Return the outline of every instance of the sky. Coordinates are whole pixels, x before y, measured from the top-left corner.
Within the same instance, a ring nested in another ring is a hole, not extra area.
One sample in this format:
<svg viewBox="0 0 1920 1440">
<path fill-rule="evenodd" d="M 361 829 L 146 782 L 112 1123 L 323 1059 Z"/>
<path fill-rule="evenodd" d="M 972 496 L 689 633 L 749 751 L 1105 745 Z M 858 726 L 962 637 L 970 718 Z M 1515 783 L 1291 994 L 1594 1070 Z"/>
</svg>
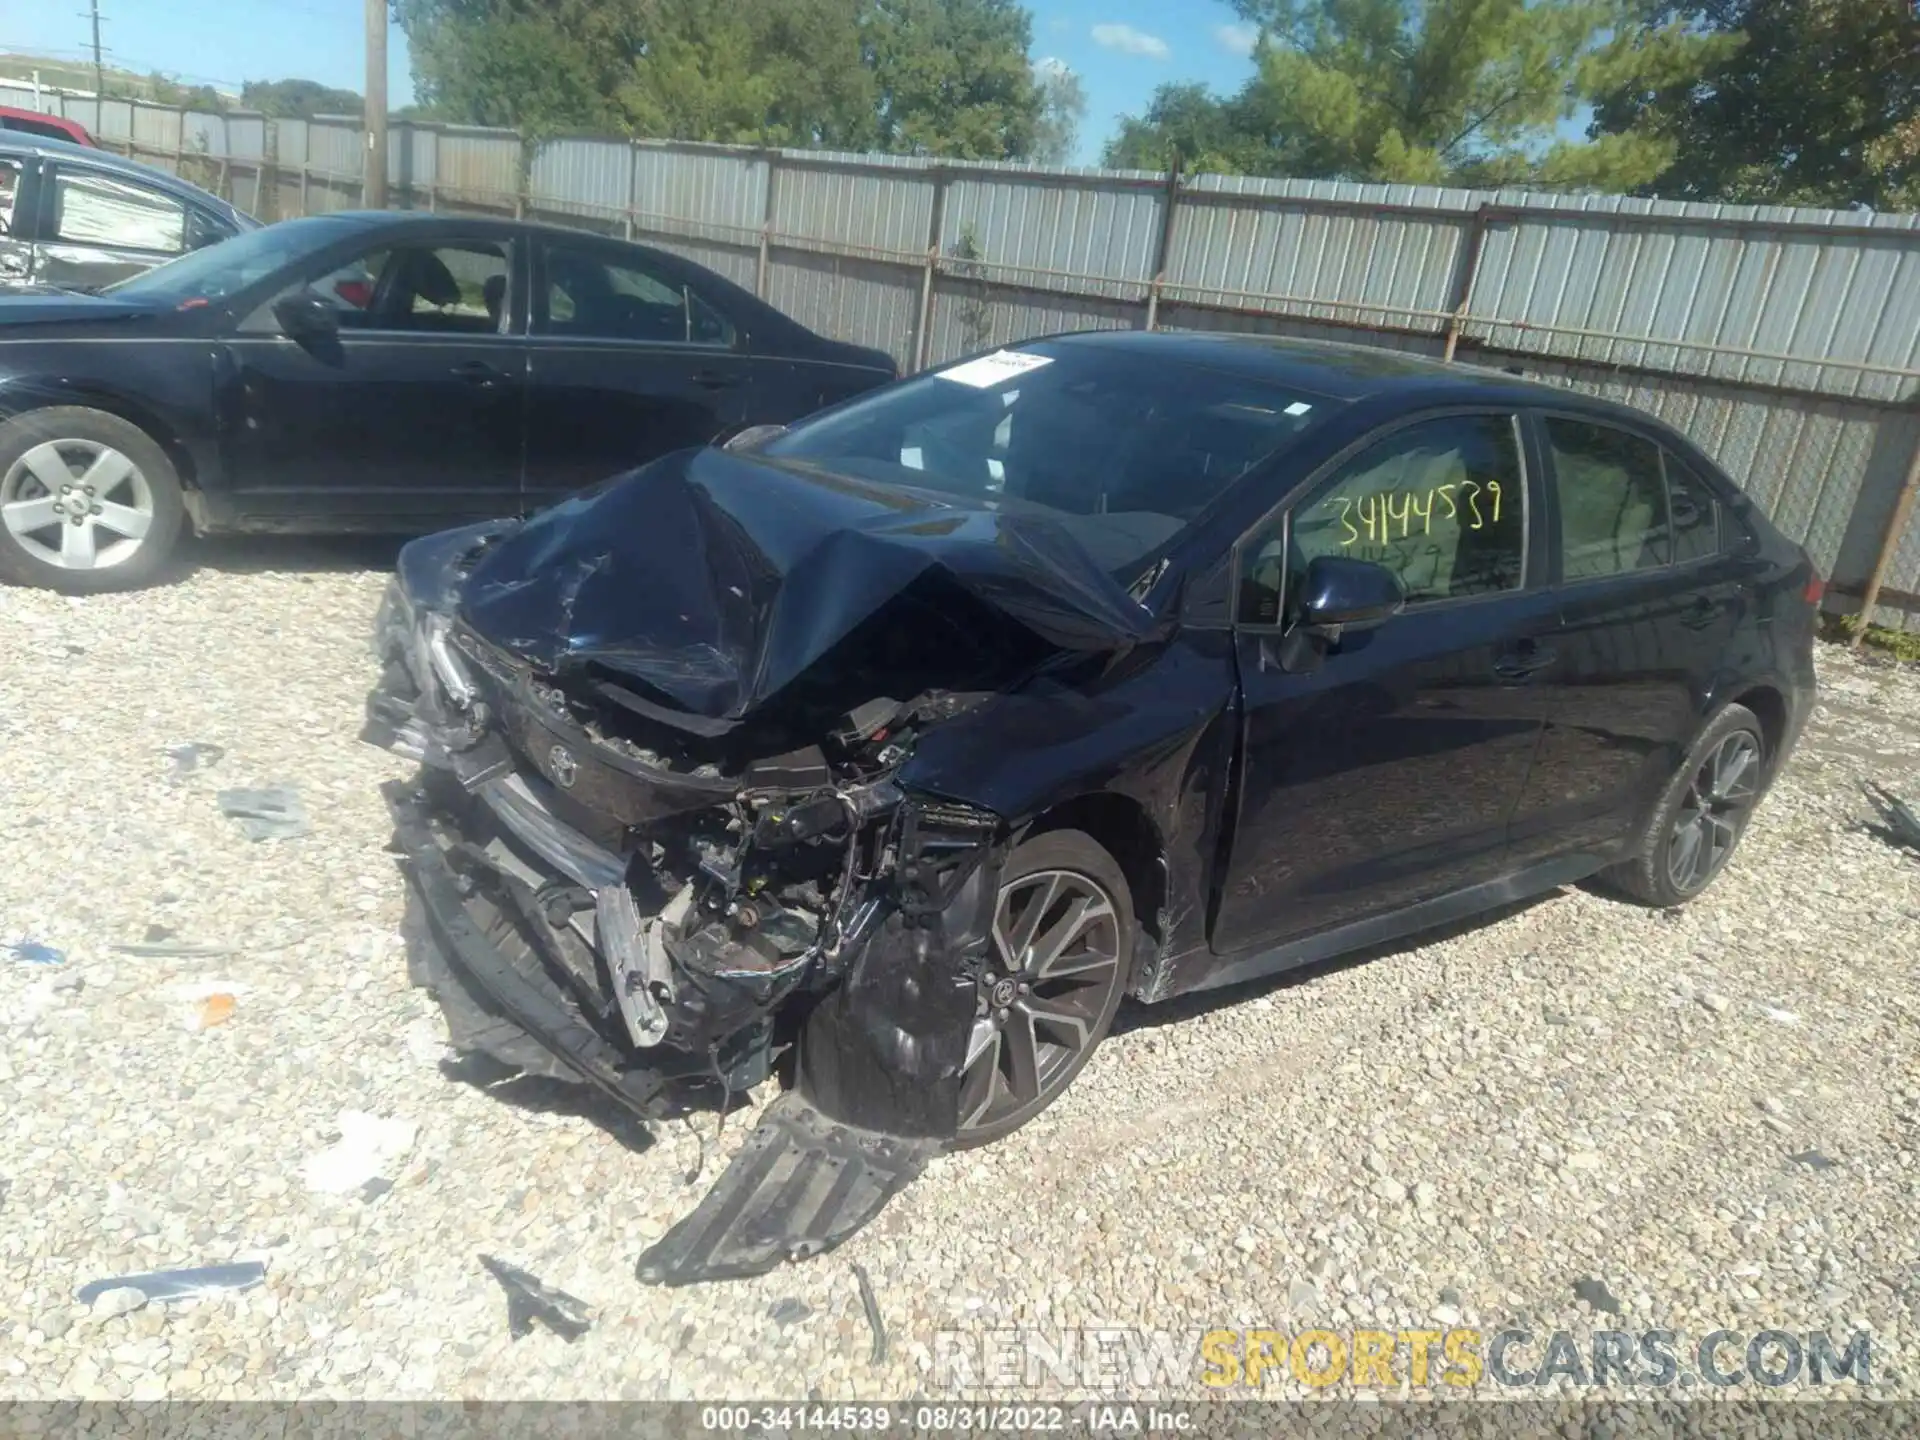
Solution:
<svg viewBox="0 0 1920 1440">
<path fill-rule="evenodd" d="M 362 0 L 100 0 L 103 50 L 109 63 L 141 73 L 158 70 L 190 84 L 208 83 L 237 93 L 243 80 L 299 77 L 358 91 L 365 89 Z M 1092 165 L 1123 114 L 1142 110 L 1161 82 L 1199 80 L 1230 93 L 1251 73 L 1252 34 L 1223 0 L 1026 0 L 1033 14 L 1033 59 L 1062 61 L 1081 76 L 1089 102 L 1076 161 Z M 87 59 L 91 33 L 86 0 L 0 0 L 0 50 L 43 54 L 65 60 Z M 389 103 L 397 109 L 413 100 L 405 37 L 396 26 L 389 31 Z"/>
</svg>

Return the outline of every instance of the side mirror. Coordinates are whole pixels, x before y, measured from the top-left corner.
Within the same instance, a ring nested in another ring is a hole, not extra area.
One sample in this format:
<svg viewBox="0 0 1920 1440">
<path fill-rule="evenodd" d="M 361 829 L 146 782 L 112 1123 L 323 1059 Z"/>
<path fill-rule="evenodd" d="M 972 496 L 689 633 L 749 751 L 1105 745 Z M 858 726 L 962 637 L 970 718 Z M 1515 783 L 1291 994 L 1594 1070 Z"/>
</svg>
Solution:
<svg viewBox="0 0 1920 1440">
<path fill-rule="evenodd" d="M 1396 574 L 1373 562 L 1334 556 L 1320 556 L 1309 562 L 1300 594 L 1300 622 L 1307 627 L 1326 630 L 1359 629 L 1378 625 L 1405 608 L 1405 592 Z"/>
<path fill-rule="evenodd" d="M 285 335 L 302 344 L 337 340 L 340 330 L 338 313 L 330 303 L 312 291 L 301 290 L 283 296 L 272 304 L 272 313 Z"/>
</svg>

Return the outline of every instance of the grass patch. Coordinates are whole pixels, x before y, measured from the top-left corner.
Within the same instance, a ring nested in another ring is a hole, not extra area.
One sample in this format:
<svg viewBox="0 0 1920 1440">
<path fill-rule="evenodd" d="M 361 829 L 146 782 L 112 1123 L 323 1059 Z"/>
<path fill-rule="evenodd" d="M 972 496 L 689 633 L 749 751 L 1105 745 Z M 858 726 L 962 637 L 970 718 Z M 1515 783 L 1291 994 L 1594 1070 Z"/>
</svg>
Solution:
<svg viewBox="0 0 1920 1440">
<path fill-rule="evenodd" d="M 1920 664 L 1920 632 L 1897 631 L 1875 624 L 1867 624 L 1860 615 L 1842 616 L 1826 614 L 1821 617 L 1821 636 L 1831 642 L 1850 645 L 1859 637 L 1862 648 L 1874 650 L 1902 662 Z"/>
</svg>

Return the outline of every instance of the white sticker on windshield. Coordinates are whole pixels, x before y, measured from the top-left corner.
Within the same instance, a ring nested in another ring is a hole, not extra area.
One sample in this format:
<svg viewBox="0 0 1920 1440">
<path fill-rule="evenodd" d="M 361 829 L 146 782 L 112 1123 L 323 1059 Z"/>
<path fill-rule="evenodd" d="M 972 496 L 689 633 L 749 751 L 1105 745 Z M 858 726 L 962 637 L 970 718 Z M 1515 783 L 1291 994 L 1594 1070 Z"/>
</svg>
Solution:
<svg viewBox="0 0 1920 1440">
<path fill-rule="evenodd" d="M 981 389 L 986 389 L 1052 363 L 1052 358 L 1018 351 L 1001 350 L 935 373 L 938 377 Z"/>
<path fill-rule="evenodd" d="M 1303 402 L 1294 402 L 1285 407 L 1284 413 L 1290 417 L 1297 417 L 1305 415 L 1311 411 L 1313 405 Z"/>
</svg>

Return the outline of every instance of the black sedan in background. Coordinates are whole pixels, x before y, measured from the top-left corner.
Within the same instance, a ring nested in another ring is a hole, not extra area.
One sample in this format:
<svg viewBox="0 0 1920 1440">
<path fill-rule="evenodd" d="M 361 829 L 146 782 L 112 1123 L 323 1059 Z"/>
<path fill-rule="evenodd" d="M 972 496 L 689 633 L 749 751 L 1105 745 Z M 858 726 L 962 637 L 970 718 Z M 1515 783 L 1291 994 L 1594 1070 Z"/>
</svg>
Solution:
<svg viewBox="0 0 1920 1440">
<path fill-rule="evenodd" d="M 390 213 L 346 213 L 286 221 L 195 252 L 91 296 L 54 290 L 0 297 L 0 578 L 78 593 L 130 588 L 152 579 L 187 526 L 199 532 L 425 532 L 463 521 L 524 514 L 639 463 L 764 423 L 782 424 L 894 378 L 887 353 L 823 339 L 715 273 L 665 252 L 573 231 L 518 222 Z"/>
</svg>

